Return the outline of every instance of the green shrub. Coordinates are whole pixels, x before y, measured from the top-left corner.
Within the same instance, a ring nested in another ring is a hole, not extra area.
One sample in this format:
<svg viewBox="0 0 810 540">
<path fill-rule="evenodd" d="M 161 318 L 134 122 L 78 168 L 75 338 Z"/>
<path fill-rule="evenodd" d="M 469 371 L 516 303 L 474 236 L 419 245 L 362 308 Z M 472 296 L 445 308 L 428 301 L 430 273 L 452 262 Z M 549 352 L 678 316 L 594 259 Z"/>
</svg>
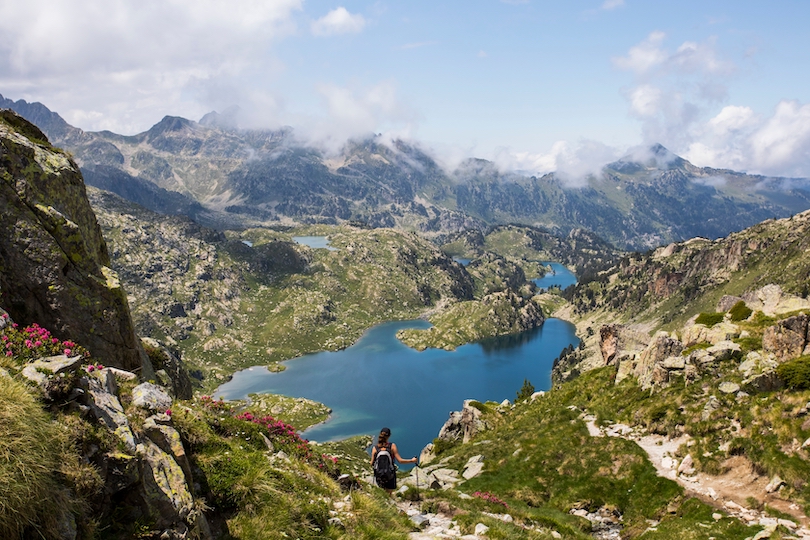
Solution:
<svg viewBox="0 0 810 540">
<path fill-rule="evenodd" d="M 810 389 L 810 356 L 802 356 L 779 365 L 776 370 L 778 375 L 785 383 L 788 388 L 795 390 L 803 390 Z"/>
<path fill-rule="evenodd" d="M 535 388 L 528 379 L 524 379 L 524 382 L 521 388 L 517 393 L 515 403 L 527 400 L 534 394 Z"/>
<path fill-rule="evenodd" d="M 695 321 L 696 324 L 701 324 L 706 326 L 711 327 L 721 322 L 724 318 L 725 314 L 721 312 L 722 313 L 710 313 L 704 312 L 699 314 Z"/>
<path fill-rule="evenodd" d="M 746 306 L 745 302 L 741 300 L 734 305 L 729 311 L 729 313 L 731 316 L 731 320 L 735 322 L 740 321 L 746 320 L 750 317 L 753 312 L 751 309 Z"/>
</svg>

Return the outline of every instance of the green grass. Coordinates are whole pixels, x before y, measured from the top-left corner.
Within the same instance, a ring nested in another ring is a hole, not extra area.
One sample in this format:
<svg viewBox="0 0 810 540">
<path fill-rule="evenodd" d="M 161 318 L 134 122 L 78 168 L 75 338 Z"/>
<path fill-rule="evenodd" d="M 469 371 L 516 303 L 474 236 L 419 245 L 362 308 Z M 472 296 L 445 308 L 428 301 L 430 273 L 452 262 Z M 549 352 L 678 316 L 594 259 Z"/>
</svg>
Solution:
<svg viewBox="0 0 810 540">
<path fill-rule="evenodd" d="M 39 403 L 23 384 L 9 378 L 0 378 L 0 479 L 0 538 L 20 538 L 27 537 L 58 538 L 60 522 L 67 519 L 75 507 L 67 490 L 60 483 L 57 474 L 62 460 L 60 444 L 64 437 L 57 424 L 52 421 Z"/>
</svg>

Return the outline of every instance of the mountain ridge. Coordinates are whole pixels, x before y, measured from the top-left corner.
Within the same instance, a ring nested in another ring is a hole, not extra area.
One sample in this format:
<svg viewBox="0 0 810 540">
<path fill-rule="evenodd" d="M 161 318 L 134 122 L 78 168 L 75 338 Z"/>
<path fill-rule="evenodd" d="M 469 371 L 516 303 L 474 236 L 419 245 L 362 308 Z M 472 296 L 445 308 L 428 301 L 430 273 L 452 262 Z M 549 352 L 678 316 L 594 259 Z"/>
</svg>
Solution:
<svg viewBox="0 0 810 540">
<path fill-rule="evenodd" d="M 783 217 L 810 208 L 810 182 L 806 179 L 776 178 L 695 166 L 658 144 L 607 165 L 598 176 L 589 176 L 582 187 L 568 187 L 556 173 L 538 176 L 500 171 L 490 162 L 472 157 L 448 172 L 417 145 L 400 140 L 388 143 L 379 137 L 350 141 L 339 156 L 332 157 L 296 141 L 293 130 L 239 130 L 207 114 L 205 123 L 168 115 L 144 133 L 125 137 L 108 132 L 86 132 L 71 126 L 45 106 L 0 98 L 0 106 L 14 108 L 40 122 L 44 132 L 73 153 L 91 183 L 132 198 L 128 185 L 157 186 L 161 190 L 145 189 L 138 203 L 163 213 L 186 213 L 202 223 L 217 228 L 353 222 L 375 227 L 395 227 L 439 238 L 461 230 L 511 222 L 543 227 L 562 236 L 576 227 L 591 230 L 621 248 L 643 249 L 696 236 L 717 238 L 771 217 Z M 171 192 L 177 201 L 173 210 L 160 200 Z"/>
</svg>

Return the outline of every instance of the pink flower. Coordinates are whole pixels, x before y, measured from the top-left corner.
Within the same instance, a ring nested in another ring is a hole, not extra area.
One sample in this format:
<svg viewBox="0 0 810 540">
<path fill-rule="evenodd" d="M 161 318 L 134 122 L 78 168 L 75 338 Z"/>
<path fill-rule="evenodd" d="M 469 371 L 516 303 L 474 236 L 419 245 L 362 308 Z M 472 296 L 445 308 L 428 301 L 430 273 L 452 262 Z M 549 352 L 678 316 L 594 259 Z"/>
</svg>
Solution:
<svg viewBox="0 0 810 540">
<path fill-rule="evenodd" d="M 172 415 L 172 411 L 169 409 L 168 408 L 165 412 L 166 415 L 170 416 Z"/>
<path fill-rule="evenodd" d="M 51 342 L 52 344 L 56 344 L 58 343 L 58 339 L 54 338 L 51 338 Z"/>
<path fill-rule="evenodd" d="M 96 367 L 97 370 L 101 370 L 105 368 L 104 367 L 102 364 L 97 364 Z"/>
<path fill-rule="evenodd" d="M 87 368 L 87 372 L 90 373 L 94 371 L 95 369 L 96 368 L 92 365 L 89 365 Z"/>
<path fill-rule="evenodd" d="M 10 351 L 6 351 L 6 356 L 9 357 L 13 355 L 12 351 L 8 350 Z"/>
<path fill-rule="evenodd" d="M 38 340 L 37 341 L 33 343 L 35 347 L 39 347 L 43 344 L 42 341 Z"/>
<path fill-rule="evenodd" d="M 69 356 L 71 353 L 72 352 L 71 349 L 67 348 L 63 351 L 66 356 Z M 91 367 L 93 366 L 88 366 Z"/>
</svg>

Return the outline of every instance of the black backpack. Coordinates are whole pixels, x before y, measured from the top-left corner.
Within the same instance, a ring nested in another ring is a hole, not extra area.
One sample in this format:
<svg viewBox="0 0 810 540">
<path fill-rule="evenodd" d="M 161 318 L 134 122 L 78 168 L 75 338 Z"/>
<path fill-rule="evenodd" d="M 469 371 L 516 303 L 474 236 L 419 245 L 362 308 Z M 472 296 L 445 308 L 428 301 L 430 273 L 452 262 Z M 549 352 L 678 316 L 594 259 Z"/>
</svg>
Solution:
<svg viewBox="0 0 810 540">
<path fill-rule="evenodd" d="M 394 459 L 391 453 L 391 448 L 390 444 L 383 446 L 378 445 L 373 467 L 375 477 L 387 481 L 393 479 L 396 474 L 397 468 L 394 462 Z"/>
</svg>

